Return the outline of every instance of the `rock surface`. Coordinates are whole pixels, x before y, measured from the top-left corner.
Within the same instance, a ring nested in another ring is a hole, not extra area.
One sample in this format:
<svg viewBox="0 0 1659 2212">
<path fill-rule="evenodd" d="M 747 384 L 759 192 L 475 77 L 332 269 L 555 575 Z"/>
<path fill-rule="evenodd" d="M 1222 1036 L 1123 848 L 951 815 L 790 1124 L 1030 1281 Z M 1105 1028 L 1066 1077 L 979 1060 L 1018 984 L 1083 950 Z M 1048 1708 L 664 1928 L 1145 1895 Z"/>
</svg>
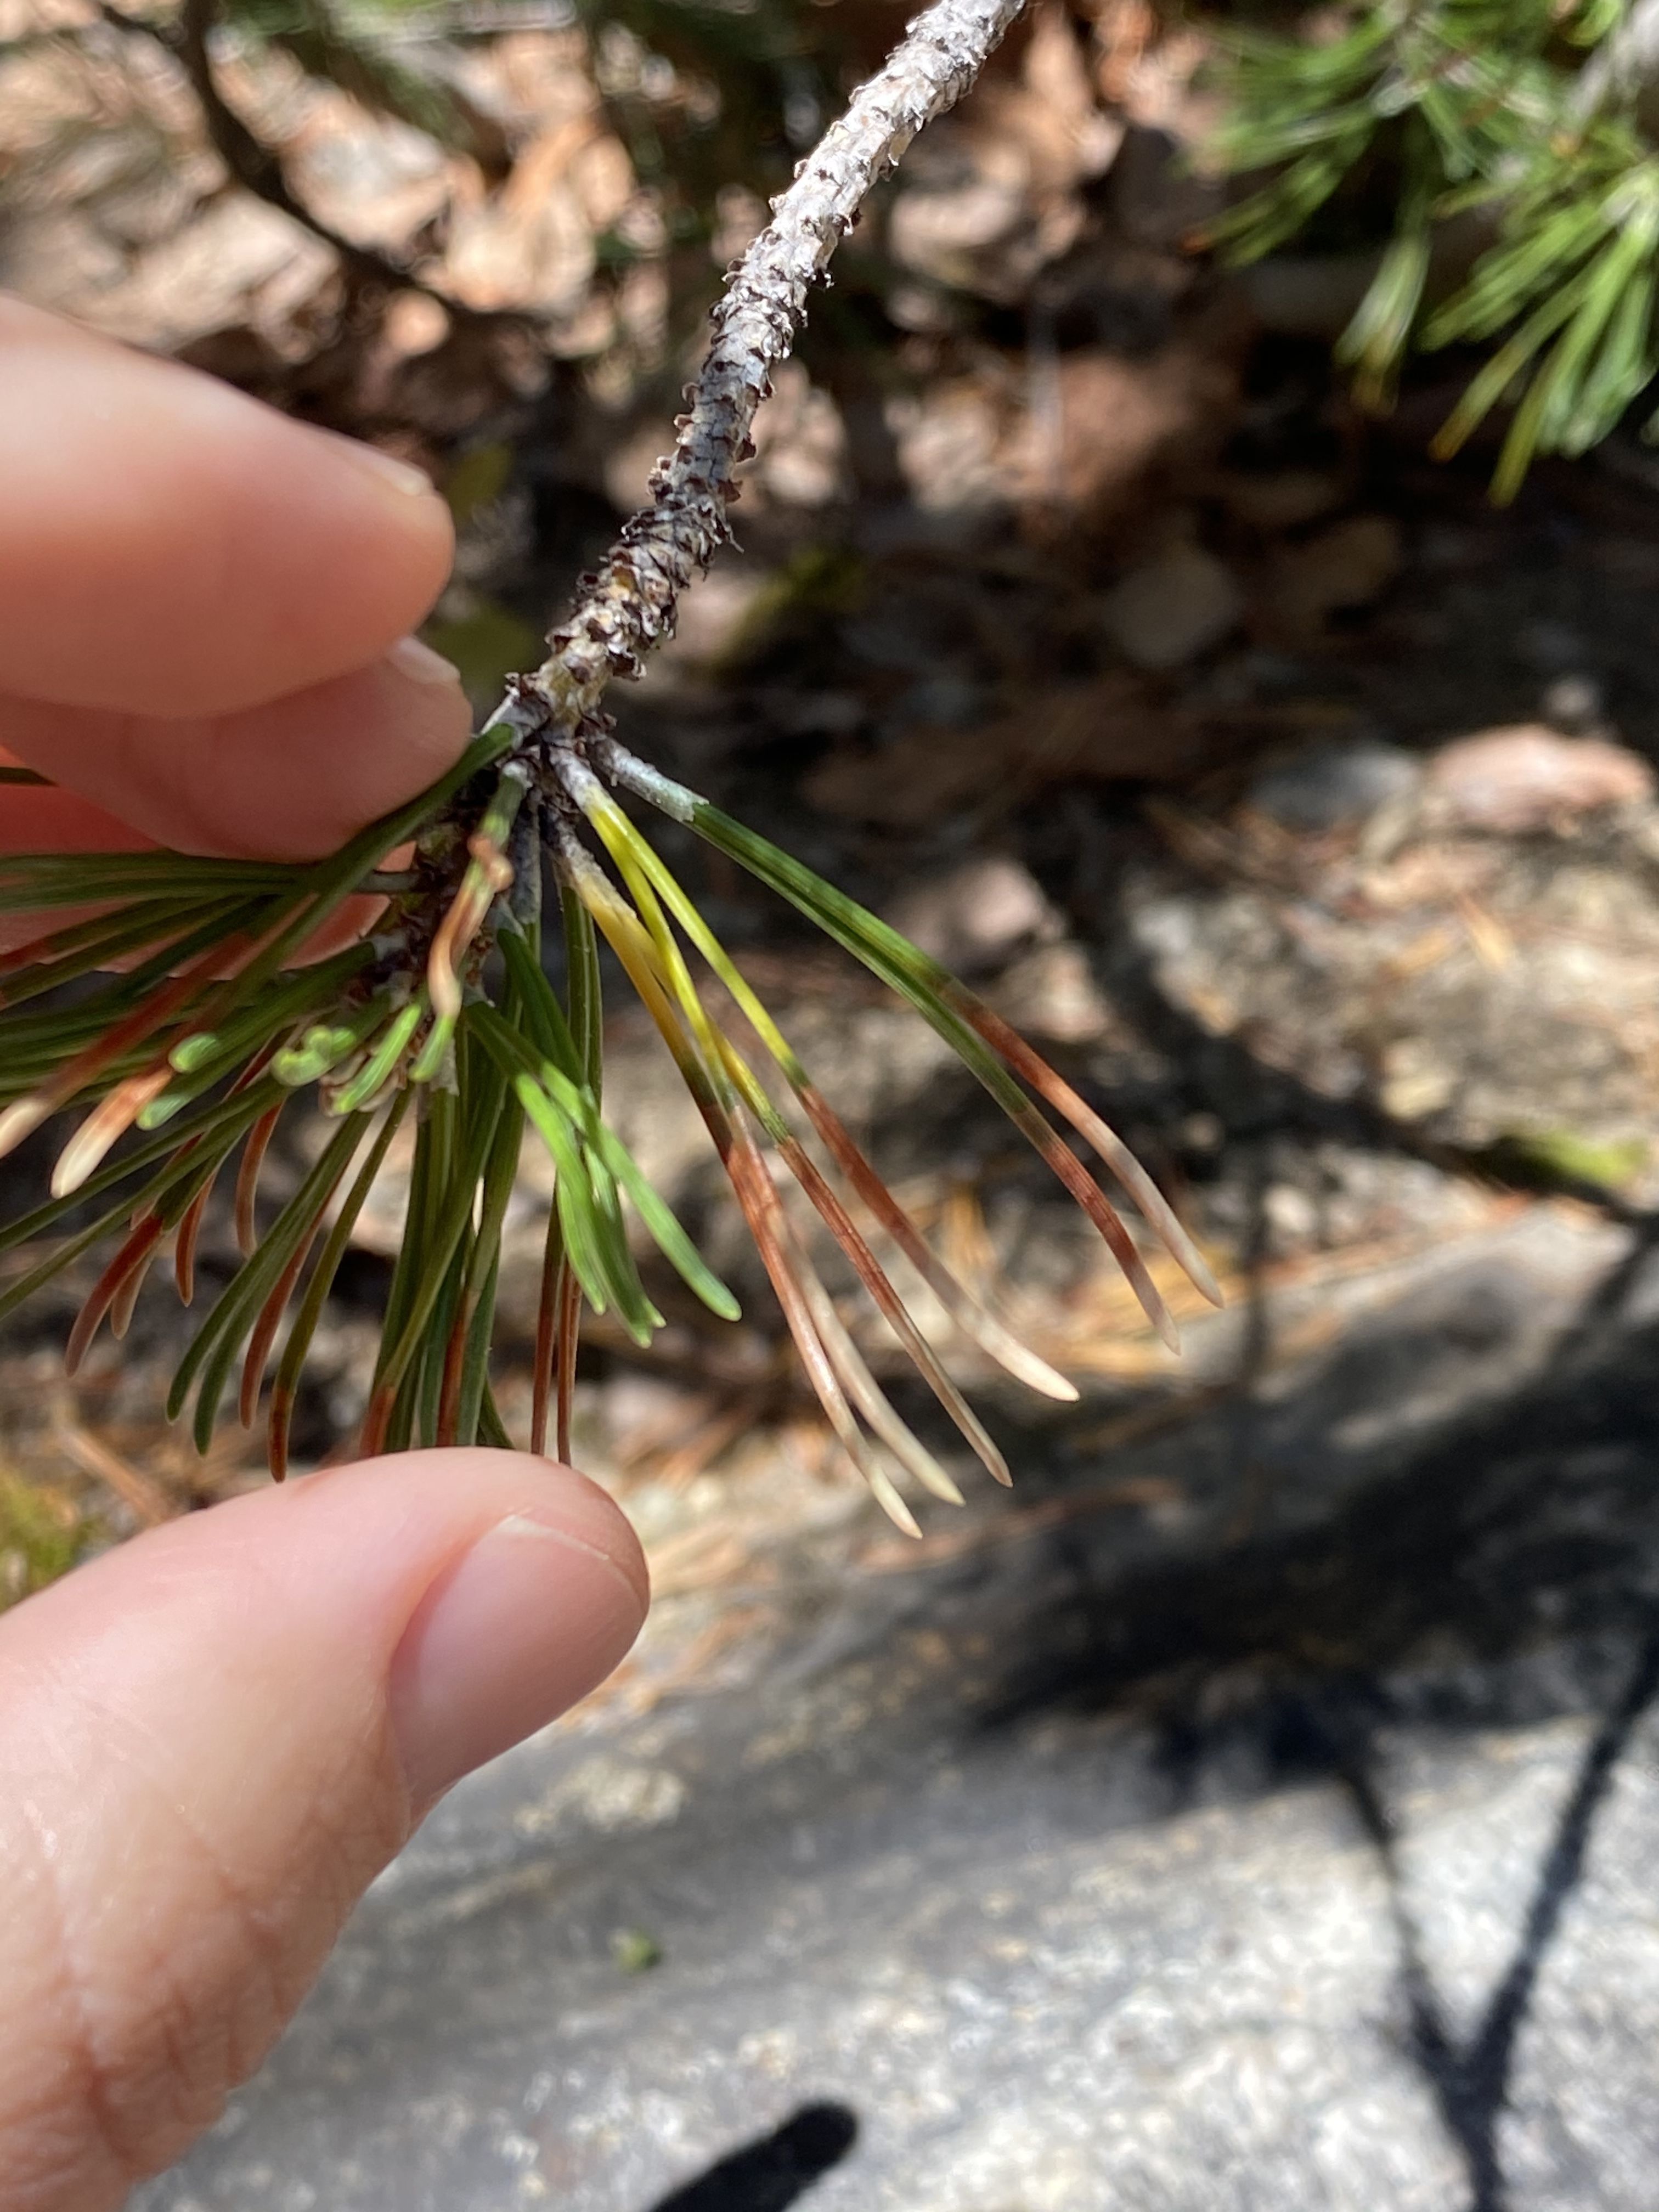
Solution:
<svg viewBox="0 0 1659 2212">
<path fill-rule="evenodd" d="M 608 1694 L 458 1790 L 369 1897 L 314 1998 L 261 2076 L 184 2166 L 138 2192 L 139 2212 L 496 2212 L 547 2202 L 578 2212 L 777 2212 L 806 2193 L 821 2212 L 1068 2212 L 1101 2206 L 1622 2212 L 1650 2203 L 1659 2118 L 1651 2087 L 1659 1975 L 1650 1873 L 1659 1835 L 1654 1363 L 1659 1304 L 1646 1246 L 1560 1206 L 1538 1208 L 1346 1288 L 1316 1347 L 1249 1384 L 1139 1410 L 1141 1440 L 1109 1447 L 1095 1405 L 1026 1439 L 1021 1489 L 911 1547 L 876 1540 L 861 1513 L 800 1527 L 714 1587 L 669 1576 L 643 1650 Z"/>
<path fill-rule="evenodd" d="M 1129 572 L 1105 595 L 1101 611 L 1102 625 L 1113 644 L 1136 668 L 1162 672 L 1178 667 L 1218 644 L 1237 625 L 1244 610 L 1244 595 L 1225 564 L 1199 547 L 1179 547 L 1159 559 Z"/>
<path fill-rule="evenodd" d="M 1654 796 L 1654 774 L 1649 763 L 1623 747 L 1591 737 L 1566 737 L 1539 725 L 1488 731 L 1444 746 L 1433 763 L 1431 793 L 1449 819 L 1464 828 L 1510 835 L 1545 832 L 1600 810 L 1648 805 Z"/>
</svg>

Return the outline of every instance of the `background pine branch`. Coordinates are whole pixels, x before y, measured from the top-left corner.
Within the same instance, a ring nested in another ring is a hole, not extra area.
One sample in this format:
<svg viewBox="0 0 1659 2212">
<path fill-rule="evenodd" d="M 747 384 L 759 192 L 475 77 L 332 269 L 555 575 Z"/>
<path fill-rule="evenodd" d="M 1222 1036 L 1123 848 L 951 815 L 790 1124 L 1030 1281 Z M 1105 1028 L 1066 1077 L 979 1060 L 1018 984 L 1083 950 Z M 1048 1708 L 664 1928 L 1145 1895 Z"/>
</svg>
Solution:
<svg viewBox="0 0 1659 2212">
<path fill-rule="evenodd" d="M 1609 433 L 1655 375 L 1654 285 L 1659 245 L 1659 165 L 1644 120 L 1650 9 L 1620 0 L 1588 0 L 1565 9 L 1533 0 L 1442 0 L 1408 9 L 1384 1 L 1310 15 L 1288 33 L 1223 29 L 1218 73 L 1228 108 L 1208 152 L 1218 173 L 1256 180 L 1208 234 L 1224 255 L 1243 264 L 1294 241 L 1346 199 L 1380 204 L 1393 232 L 1371 284 L 1337 348 L 1364 404 L 1386 406 L 1409 349 L 1473 346 L 1487 355 L 1436 444 L 1443 456 L 1455 452 L 1498 404 L 1514 410 L 1492 484 L 1499 501 L 1512 498 L 1536 453 L 1580 453 Z M 1436 229 L 1456 216 L 1478 217 L 1489 240 L 1464 279 L 1436 301 L 1429 296 Z"/>
</svg>

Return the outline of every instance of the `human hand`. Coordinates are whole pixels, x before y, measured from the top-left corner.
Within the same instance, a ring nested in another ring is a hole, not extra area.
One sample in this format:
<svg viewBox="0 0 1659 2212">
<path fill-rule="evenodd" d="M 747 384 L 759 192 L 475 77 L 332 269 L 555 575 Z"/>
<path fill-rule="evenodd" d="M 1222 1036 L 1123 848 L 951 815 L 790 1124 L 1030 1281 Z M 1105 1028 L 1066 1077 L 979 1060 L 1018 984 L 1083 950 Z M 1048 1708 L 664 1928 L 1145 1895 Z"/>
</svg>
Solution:
<svg viewBox="0 0 1659 2212">
<path fill-rule="evenodd" d="M 8 795 L 4 849 L 120 849 L 155 840 L 196 854 L 284 859 L 320 858 L 369 821 L 420 792 L 458 756 L 469 736 L 469 711 L 453 669 L 404 634 L 428 612 L 447 575 L 453 546 L 447 511 L 422 474 L 356 442 L 307 428 L 207 378 L 118 348 L 15 301 L 0 301 L 0 746 L 77 796 L 20 790 Z"/>
<path fill-rule="evenodd" d="M 332 1469 L 149 1531 L 0 1619 L 0 2199 L 8 2212 L 97 2212 L 175 2158 L 261 2060 L 316 1973 L 357 1897 L 453 1780 L 564 1711 L 611 1672 L 638 1633 L 648 1589 L 637 1541 L 605 1493 L 569 1471 L 527 1456 L 469 1449 Z M 347 444 L 288 422 L 221 386 L 113 348 L 15 303 L 0 304 L 0 747 L 63 787 L 0 787 L 0 850 L 111 851 L 155 840 L 199 852 L 299 858 L 321 854 L 434 779 L 466 741 L 466 705 L 445 664 L 396 645 L 441 587 L 451 551 L 447 514 L 420 479 L 399 483 Z"/>
</svg>

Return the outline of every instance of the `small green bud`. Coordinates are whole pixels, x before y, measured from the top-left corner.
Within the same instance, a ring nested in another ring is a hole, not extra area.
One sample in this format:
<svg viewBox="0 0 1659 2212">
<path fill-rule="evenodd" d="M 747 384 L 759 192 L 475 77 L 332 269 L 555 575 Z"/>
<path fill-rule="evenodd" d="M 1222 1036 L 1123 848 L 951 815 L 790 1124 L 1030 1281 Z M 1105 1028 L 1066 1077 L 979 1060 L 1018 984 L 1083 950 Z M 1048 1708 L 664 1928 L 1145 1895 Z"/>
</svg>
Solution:
<svg viewBox="0 0 1659 2212">
<path fill-rule="evenodd" d="M 206 1064 L 219 1048 L 220 1040 L 216 1032 L 199 1032 L 187 1037 L 173 1047 L 168 1055 L 170 1065 L 180 1074 L 190 1074 Z"/>
</svg>

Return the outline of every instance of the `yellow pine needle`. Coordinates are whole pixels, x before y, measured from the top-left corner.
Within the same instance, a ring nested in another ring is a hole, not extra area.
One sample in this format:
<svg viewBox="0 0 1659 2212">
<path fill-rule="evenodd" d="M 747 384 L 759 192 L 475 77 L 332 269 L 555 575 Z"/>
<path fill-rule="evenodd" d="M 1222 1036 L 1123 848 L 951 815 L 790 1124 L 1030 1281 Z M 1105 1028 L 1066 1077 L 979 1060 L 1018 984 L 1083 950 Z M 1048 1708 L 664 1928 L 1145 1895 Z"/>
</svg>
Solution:
<svg viewBox="0 0 1659 2212">
<path fill-rule="evenodd" d="M 878 1437 L 927 1490 L 947 1503 L 960 1506 L 966 1504 L 959 1487 L 899 1415 L 874 1378 L 836 1309 L 834 1302 L 792 1231 L 797 1277 L 806 1297 L 816 1328 L 850 1401 Z"/>
<path fill-rule="evenodd" d="M 705 1008 L 652 884 L 636 860 L 637 840 L 621 812 L 590 777 L 579 784 L 585 809 L 623 873 L 648 937 L 659 978 L 668 981 L 696 1037 L 723 1107 L 736 1116 L 740 1093 L 763 1126 L 776 1114 L 759 1082 Z M 958 1504 L 963 1503 L 957 1487 L 899 1418 L 873 1381 L 805 1254 L 796 1245 L 792 1274 L 807 1304 L 811 1321 L 836 1382 L 901 1460 L 934 1493 Z M 895 1296 L 896 1327 L 913 1358 L 929 1380 L 938 1364 Z M 1005 1482 L 1009 1479 L 1000 1453 L 969 1415 L 974 1439 L 991 1472 Z M 837 1432 L 867 1480 L 873 1463 L 861 1434 L 855 1446 L 837 1423 Z M 754 1157 L 775 1205 L 777 1200 L 757 1150 Z M 776 1220 L 787 1223 L 780 1205 Z"/>
<path fill-rule="evenodd" d="M 1170 1253 L 1208 1301 L 1219 1305 L 1222 1297 L 1207 1265 L 1152 1179 L 1124 1143 L 1016 1030 L 947 972 L 929 963 L 937 993 L 1018 1076 L 1038 1091 L 1091 1143 Z M 648 875 L 735 997 L 806 1104 L 805 1070 L 659 857 L 586 769 L 576 764 L 568 772 L 566 783 L 639 896 L 641 877 Z M 1173 1328 L 1116 1214 L 1088 1176 L 1070 1173 L 1052 1132 L 1038 1115 L 1009 1111 L 1104 1237 L 1159 1332 L 1170 1341 Z"/>
<path fill-rule="evenodd" d="M 574 852 L 565 856 L 573 888 L 618 957 L 705 1115 L 810 1382 L 838 1440 L 896 1527 L 915 1537 L 922 1533 L 909 1510 L 876 1459 L 853 1413 L 836 1369 L 819 1333 L 802 1277 L 785 1249 L 782 1211 L 758 1148 L 741 1121 L 741 1108 L 728 1116 L 718 1095 L 731 1092 L 723 1072 L 706 1067 L 676 1013 L 665 986 L 659 946 L 639 917 L 585 856 Z"/>
<path fill-rule="evenodd" d="M 471 860 L 450 906 L 434 936 L 428 954 L 427 973 L 428 994 L 435 1019 L 453 1021 L 460 1016 L 463 1000 L 460 965 L 495 899 L 513 886 L 514 871 L 499 845 L 481 829 L 469 837 L 466 847 Z"/>
<path fill-rule="evenodd" d="M 699 951 L 707 958 L 787 1080 L 832 1157 L 966 1336 L 1018 1380 L 1060 1402 L 1076 1402 L 1077 1388 L 987 1312 L 932 1251 L 815 1087 L 786 1037 L 655 849 L 637 831 L 602 787 L 590 777 L 576 787 L 591 820 L 622 866 L 625 852 L 646 872 Z M 993 1466 L 1000 1481 L 1009 1478 Z"/>
<path fill-rule="evenodd" d="M 654 956 L 653 963 L 661 980 L 672 992 L 700 1049 L 708 1073 L 728 1112 L 737 1103 L 720 1037 L 691 977 L 683 953 L 649 878 L 638 862 L 635 848 L 643 845 L 621 812 L 590 775 L 576 785 L 590 818 L 623 872 Z"/>
<path fill-rule="evenodd" d="M 670 1050 L 684 1079 L 696 1090 L 702 1073 L 672 1005 L 653 942 L 638 917 L 598 868 L 586 864 L 586 855 L 572 855 L 569 870 L 573 889 L 611 947 Z"/>
<path fill-rule="evenodd" d="M 644 923 L 594 870 L 592 913 L 614 945 L 689 1081 L 690 1060 L 711 1082 L 719 1110 L 741 1132 L 739 1094 L 765 1127 L 776 1112 L 753 1073 L 703 1006 L 650 885 L 627 866 L 626 848 L 615 854 L 646 912 Z M 805 1362 L 838 1437 L 867 1480 L 875 1463 L 848 1407 L 840 1419 L 826 1387 L 833 1382 L 836 1401 L 852 1400 L 899 1459 L 934 1493 L 960 1504 L 957 1486 L 902 1422 L 876 1384 L 799 1247 L 792 1266 L 780 1234 L 778 1256 L 807 1307 L 798 1329 L 777 1275 L 768 1262 Z M 864 1240 L 807 1157 L 790 1138 L 791 1167 L 851 1259 L 907 1350 L 994 1478 L 1006 1484 L 1012 1479 L 1000 1452 L 951 1382 L 890 1285 L 884 1297 L 875 1285 L 886 1281 Z M 727 1169 L 765 1260 L 766 1249 L 732 1162 Z M 754 1164 L 781 1224 L 786 1221 L 757 1147 Z M 670 988 L 703 1050 L 697 1054 L 666 997 Z M 809 1332 L 823 1359 L 822 1368 L 805 1349 Z M 599 793 L 600 808 L 617 812 Z"/>
</svg>

